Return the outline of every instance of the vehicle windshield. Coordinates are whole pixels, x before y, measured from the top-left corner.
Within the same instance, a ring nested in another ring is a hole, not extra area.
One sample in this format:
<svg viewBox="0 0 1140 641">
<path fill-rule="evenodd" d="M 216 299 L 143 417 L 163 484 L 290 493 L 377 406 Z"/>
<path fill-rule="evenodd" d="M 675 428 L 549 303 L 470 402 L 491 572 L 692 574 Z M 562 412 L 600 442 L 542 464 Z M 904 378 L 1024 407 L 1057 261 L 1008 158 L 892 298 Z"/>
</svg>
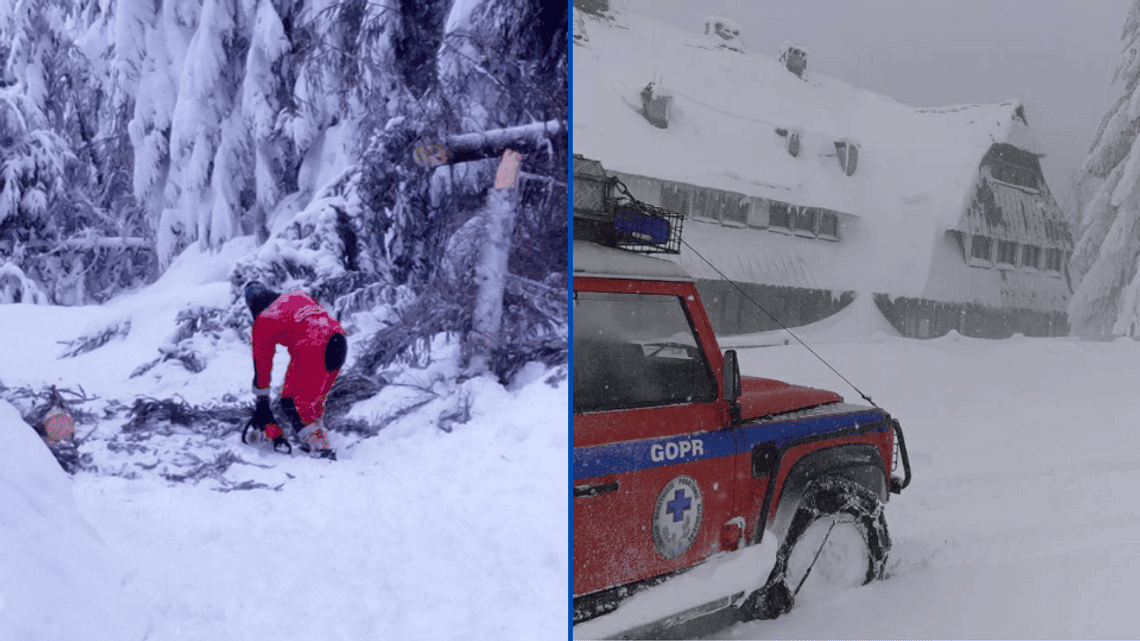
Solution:
<svg viewBox="0 0 1140 641">
<path fill-rule="evenodd" d="M 716 399 L 716 383 L 679 297 L 671 295 L 576 292 L 573 305 L 574 412 L 584 412 L 712 401 Z"/>
</svg>

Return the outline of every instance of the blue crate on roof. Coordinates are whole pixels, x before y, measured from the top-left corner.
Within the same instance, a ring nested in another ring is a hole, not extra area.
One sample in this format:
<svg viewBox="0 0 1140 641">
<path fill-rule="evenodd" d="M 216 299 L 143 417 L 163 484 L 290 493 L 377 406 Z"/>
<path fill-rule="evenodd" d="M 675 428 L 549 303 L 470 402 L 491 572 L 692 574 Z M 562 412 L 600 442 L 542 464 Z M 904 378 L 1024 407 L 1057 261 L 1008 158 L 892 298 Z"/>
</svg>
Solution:
<svg viewBox="0 0 1140 641">
<path fill-rule="evenodd" d="M 662 217 L 622 207 L 618 207 L 615 212 L 613 224 L 616 229 L 628 235 L 630 240 L 653 245 L 664 244 L 669 240 L 670 232 L 670 226 L 668 221 Z"/>
</svg>

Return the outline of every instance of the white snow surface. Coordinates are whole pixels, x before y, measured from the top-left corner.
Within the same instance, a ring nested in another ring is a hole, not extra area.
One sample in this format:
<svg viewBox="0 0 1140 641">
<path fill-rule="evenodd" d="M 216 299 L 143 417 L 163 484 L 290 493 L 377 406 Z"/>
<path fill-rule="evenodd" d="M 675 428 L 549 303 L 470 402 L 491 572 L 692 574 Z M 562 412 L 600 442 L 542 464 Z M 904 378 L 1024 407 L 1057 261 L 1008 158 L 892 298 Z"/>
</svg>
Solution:
<svg viewBox="0 0 1140 641">
<path fill-rule="evenodd" d="M 566 370 L 529 365 L 506 388 L 491 379 L 470 379 L 452 391 L 471 400 L 471 420 L 442 431 L 435 418 L 448 402 L 438 369 L 399 374 L 393 384 L 352 411 L 360 417 L 395 413 L 407 395 L 442 396 L 395 421 L 370 439 L 329 431 L 340 460 L 332 462 L 267 453 L 242 444 L 236 431 L 215 439 L 177 427 L 124 449 L 123 415 L 77 427 L 81 453 L 91 454 L 98 469 L 67 476 L 13 406 L 0 401 L 0 431 L 9 454 L 0 478 L 0 640 L 63 639 L 158 640 L 560 638 L 567 634 L 568 522 L 565 495 L 568 438 Z M 229 274 L 235 260 L 253 250 L 250 237 L 233 240 L 216 253 L 189 247 L 155 285 L 94 308 L 0 305 L 0 332 L 7 338 L 0 379 L 9 388 L 55 384 L 101 397 L 81 407 L 99 414 L 113 399 L 129 406 L 136 397 L 181 398 L 192 404 L 220 403 L 226 395 L 250 401 L 251 366 L 248 343 L 230 329 L 219 338 L 195 337 L 208 367 L 196 375 L 170 360 L 131 380 L 135 367 L 155 358 L 174 333 L 176 313 L 191 306 L 224 307 L 230 304 Z M 130 333 L 79 357 L 57 360 L 62 342 L 129 319 Z M 181 482 L 170 480 L 194 461 L 209 462 L 231 453 L 239 458 L 217 477 Z M 288 361 L 281 349 L 274 366 L 275 394 Z M 361 336 L 349 336 L 349 366 Z"/>
<path fill-rule="evenodd" d="M 893 543 L 887 579 L 800 607 L 776 620 L 739 624 L 712 635 L 716 638 L 1133 638 L 1136 634 L 1133 600 L 1140 588 L 1140 462 L 1139 397 L 1131 390 L 1140 376 L 1140 344 L 1124 338 L 1113 342 L 1082 342 L 1075 339 L 1015 337 L 999 341 L 965 338 L 954 332 L 929 342 L 890 336 L 864 315 L 856 300 L 843 323 L 805 328 L 803 333 L 818 339 L 812 347 L 903 424 L 914 474 L 911 486 L 888 503 L 886 512 Z M 853 403 L 860 398 L 795 342 L 790 345 L 740 350 L 741 371 L 838 391 Z"/>
<path fill-rule="evenodd" d="M 5 445 L 5 463 L 0 468 L 0 598 L 0 640 L 79 639 L 118 641 L 145 638 L 150 622 L 146 612 L 130 595 L 129 589 L 133 581 L 122 556 L 111 550 L 78 511 L 70 480 L 33 430 L 28 428 L 13 405 L 0 400 L 0 437 Z"/>
<path fill-rule="evenodd" d="M 622 603 L 619 608 L 608 614 L 575 626 L 573 632 L 574 639 L 612 638 L 656 621 L 663 610 L 672 613 L 686 611 L 726 597 L 737 606 L 752 591 L 761 586 L 774 565 L 777 551 L 775 541 L 770 537 L 761 544 L 716 555 L 700 566 L 672 580 L 638 593 Z"/>
<path fill-rule="evenodd" d="M 932 258 L 947 230 L 956 228 L 974 192 L 979 164 L 992 143 L 1008 143 L 1032 153 L 1043 153 L 1028 126 L 1015 115 L 1022 102 L 1011 99 L 997 104 L 915 108 L 887 97 L 814 72 L 810 62 L 802 80 L 791 73 L 772 55 L 734 51 L 710 45 L 697 23 L 690 32 L 624 10 L 620 0 L 613 0 L 609 14 L 602 18 L 576 11 L 575 24 L 583 23 L 585 38 L 574 45 L 574 152 L 599 161 L 609 170 L 807 206 L 821 207 L 858 217 L 869 232 L 844 244 L 858 244 L 858 251 L 844 249 L 831 263 L 859 273 L 866 290 L 898 296 L 924 296 L 931 274 Z M 640 91 L 651 81 L 673 95 L 668 129 L 658 129 L 642 117 Z M 837 160 L 836 141 L 856 142 L 860 148 L 857 170 L 847 177 Z M 800 132 L 800 155 L 791 157 L 777 129 Z M 938 294 L 957 300 L 972 300 L 969 286 Z M 741 237 L 757 235 L 742 229 Z M 753 51 L 764 47 L 750 42 Z"/>
</svg>

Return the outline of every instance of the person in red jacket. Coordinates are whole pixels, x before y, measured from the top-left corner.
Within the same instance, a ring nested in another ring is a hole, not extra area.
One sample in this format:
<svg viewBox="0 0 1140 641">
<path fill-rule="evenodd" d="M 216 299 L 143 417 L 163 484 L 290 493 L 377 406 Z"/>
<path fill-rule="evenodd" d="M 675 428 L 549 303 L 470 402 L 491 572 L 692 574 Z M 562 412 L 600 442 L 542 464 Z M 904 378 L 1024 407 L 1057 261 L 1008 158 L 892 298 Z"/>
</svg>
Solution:
<svg viewBox="0 0 1140 641">
<path fill-rule="evenodd" d="M 290 360 L 281 392 L 282 407 L 291 422 L 302 450 L 335 459 L 328 442 L 327 433 L 321 421 L 327 396 L 345 361 L 347 345 L 343 328 L 314 298 L 302 292 L 275 293 L 256 279 L 245 285 L 244 296 L 254 318 L 251 337 L 254 366 L 253 392 L 257 396 L 252 428 L 246 442 L 272 441 L 275 449 L 281 451 L 292 450 L 270 407 L 269 392 L 272 366 L 276 345 L 283 345 L 288 349 Z"/>
</svg>

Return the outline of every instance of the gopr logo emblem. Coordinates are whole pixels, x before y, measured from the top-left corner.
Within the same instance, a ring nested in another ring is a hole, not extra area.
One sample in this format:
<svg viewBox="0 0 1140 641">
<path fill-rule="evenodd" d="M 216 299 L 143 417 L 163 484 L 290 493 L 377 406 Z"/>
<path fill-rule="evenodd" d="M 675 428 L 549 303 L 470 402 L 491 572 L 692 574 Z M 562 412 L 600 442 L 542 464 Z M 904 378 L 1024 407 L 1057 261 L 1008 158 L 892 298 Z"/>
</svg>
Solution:
<svg viewBox="0 0 1140 641">
<path fill-rule="evenodd" d="M 653 530 L 654 543 L 658 552 L 667 558 L 676 558 L 688 550 L 697 538 L 703 517 L 703 499 L 696 481 L 689 476 L 679 476 L 670 481 L 662 490 L 657 499 L 654 513 Z"/>
</svg>

